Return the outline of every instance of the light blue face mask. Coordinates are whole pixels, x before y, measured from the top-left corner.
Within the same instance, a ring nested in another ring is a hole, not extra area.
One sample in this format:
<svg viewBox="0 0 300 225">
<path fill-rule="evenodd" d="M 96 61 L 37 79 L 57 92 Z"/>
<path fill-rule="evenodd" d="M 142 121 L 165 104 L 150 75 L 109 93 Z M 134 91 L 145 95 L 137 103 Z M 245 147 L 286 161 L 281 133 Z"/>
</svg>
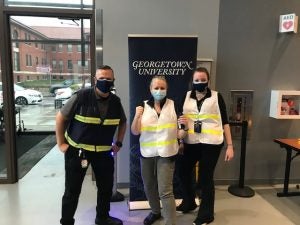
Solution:
<svg viewBox="0 0 300 225">
<path fill-rule="evenodd" d="M 160 101 L 166 97 L 167 90 L 166 92 L 166 90 L 151 90 L 151 93 L 154 99 L 154 100 L 159 101 Z"/>
</svg>

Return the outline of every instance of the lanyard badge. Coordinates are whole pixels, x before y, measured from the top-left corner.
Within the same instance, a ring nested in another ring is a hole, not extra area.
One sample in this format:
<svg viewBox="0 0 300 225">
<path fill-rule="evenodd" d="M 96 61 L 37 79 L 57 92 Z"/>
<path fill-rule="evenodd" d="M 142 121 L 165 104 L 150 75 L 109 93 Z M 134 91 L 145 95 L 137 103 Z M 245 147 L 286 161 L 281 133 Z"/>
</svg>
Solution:
<svg viewBox="0 0 300 225">
<path fill-rule="evenodd" d="M 194 121 L 194 132 L 197 133 L 201 133 L 202 129 L 202 122 L 200 121 Z"/>
</svg>

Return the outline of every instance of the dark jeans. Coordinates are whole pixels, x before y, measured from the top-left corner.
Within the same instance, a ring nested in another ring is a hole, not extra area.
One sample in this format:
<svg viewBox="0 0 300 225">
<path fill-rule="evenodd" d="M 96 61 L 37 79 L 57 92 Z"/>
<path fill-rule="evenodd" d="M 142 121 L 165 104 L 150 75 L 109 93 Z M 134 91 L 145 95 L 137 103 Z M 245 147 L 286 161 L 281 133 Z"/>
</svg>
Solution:
<svg viewBox="0 0 300 225">
<path fill-rule="evenodd" d="M 82 185 L 87 169 L 83 169 L 81 166 L 81 160 L 79 157 L 78 149 L 74 148 L 70 146 L 68 150 L 65 154 L 65 191 L 62 200 L 62 217 L 60 223 L 64 225 L 73 225 L 75 221 L 74 219 L 74 215 L 77 208 L 79 196 L 80 196 Z M 98 191 L 97 192 L 97 205 L 96 210 L 98 218 L 105 218 L 109 216 L 110 205 L 110 201 L 112 193 L 113 182 L 114 164 L 114 160 L 110 153 L 111 152 L 97 152 L 85 151 L 86 157 L 88 161 L 91 165 L 95 175 L 96 183 Z"/>
<path fill-rule="evenodd" d="M 194 177 L 193 179 L 195 165 L 199 160 L 199 178 L 198 182 L 200 183 L 202 193 L 202 197 L 201 202 L 198 213 L 198 217 L 202 219 L 213 218 L 214 213 L 215 190 L 213 176 L 214 178 L 214 171 L 223 145 L 196 144 L 185 144 L 184 155 L 180 158 L 178 162 L 180 166 L 179 174 L 181 182 L 183 194 L 183 204 L 193 204 L 195 200 Z"/>
</svg>

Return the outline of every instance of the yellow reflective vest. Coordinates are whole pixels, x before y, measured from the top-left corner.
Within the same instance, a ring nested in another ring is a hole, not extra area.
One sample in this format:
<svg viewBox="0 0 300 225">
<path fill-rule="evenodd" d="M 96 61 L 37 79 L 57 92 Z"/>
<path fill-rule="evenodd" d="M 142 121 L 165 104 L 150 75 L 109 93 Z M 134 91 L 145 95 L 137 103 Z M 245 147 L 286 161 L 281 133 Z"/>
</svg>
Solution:
<svg viewBox="0 0 300 225">
<path fill-rule="evenodd" d="M 223 132 L 223 128 L 222 124 L 221 115 L 218 103 L 218 95 L 216 91 L 211 91 L 211 97 L 204 99 L 203 103 L 199 112 L 196 99 L 190 97 L 192 91 L 188 91 L 186 95 L 185 101 L 183 107 L 183 113 L 188 119 L 188 134 L 185 138 L 185 143 L 192 144 L 202 143 L 207 144 L 213 144 L 217 145 L 222 143 L 224 139 Z M 201 121 L 202 124 L 201 133 L 195 132 L 194 127 L 195 121 Z"/>
<path fill-rule="evenodd" d="M 169 157 L 177 154 L 178 150 L 177 131 L 177 116 L 175 110 L 174 103 L 171 99 L 167 99 L 161 110 L 160 116 L 158 116 L 154 108 L 153 108 L 147 104 L 147 101 L 144 102 L 144 110 L 141 121 L 141 126 L 140 145 L 141 153 L 143 157 L 153 157 L 158 156 L 165 157 Z"/>
</svg>

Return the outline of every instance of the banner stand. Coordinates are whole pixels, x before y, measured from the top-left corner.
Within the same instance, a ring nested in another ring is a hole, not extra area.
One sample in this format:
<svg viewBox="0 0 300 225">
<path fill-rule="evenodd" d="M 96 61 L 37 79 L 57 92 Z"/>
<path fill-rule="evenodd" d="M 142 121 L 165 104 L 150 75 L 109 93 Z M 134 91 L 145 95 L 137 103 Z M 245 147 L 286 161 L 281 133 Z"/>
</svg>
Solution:
<svg viewBox="0 0 300 225">
<path fill-rule="evenodd" d="M 178 108 L 178 114 L 182 110 L 180 105 L 183 101 L 189 86 L 193 72 L 196 68 L 197 64 L 197 47 L 198 37 L 195 35 L 190 35 L 138 34 L 128 34 L 129 71 L 130 117 L 130 123 L 134 116 L 136 107 L 144 104 L 144 101 L 149 99 L 151 95 L 149 88 L 150 80 L 156 75 L 161 75 L 166 78 L 168 85 L 168 90 L 167 97 L 173 100 Z M 141 209 L 150 209 L 144 190 L 143 181 L 141 176 L 140 167 L 140 159 L 141 155 L 139 143 L 139 137 L 132 134 L 130 136 L 130 146 L 132 146 L 130 150 L 130 180 L 129 201 L 128 205 L 130 210 Z M 179 182 L 179 176 L 175 168 L 173 183 L 174 195 L 179 202 L 182 197 Z"/>
</svg>

